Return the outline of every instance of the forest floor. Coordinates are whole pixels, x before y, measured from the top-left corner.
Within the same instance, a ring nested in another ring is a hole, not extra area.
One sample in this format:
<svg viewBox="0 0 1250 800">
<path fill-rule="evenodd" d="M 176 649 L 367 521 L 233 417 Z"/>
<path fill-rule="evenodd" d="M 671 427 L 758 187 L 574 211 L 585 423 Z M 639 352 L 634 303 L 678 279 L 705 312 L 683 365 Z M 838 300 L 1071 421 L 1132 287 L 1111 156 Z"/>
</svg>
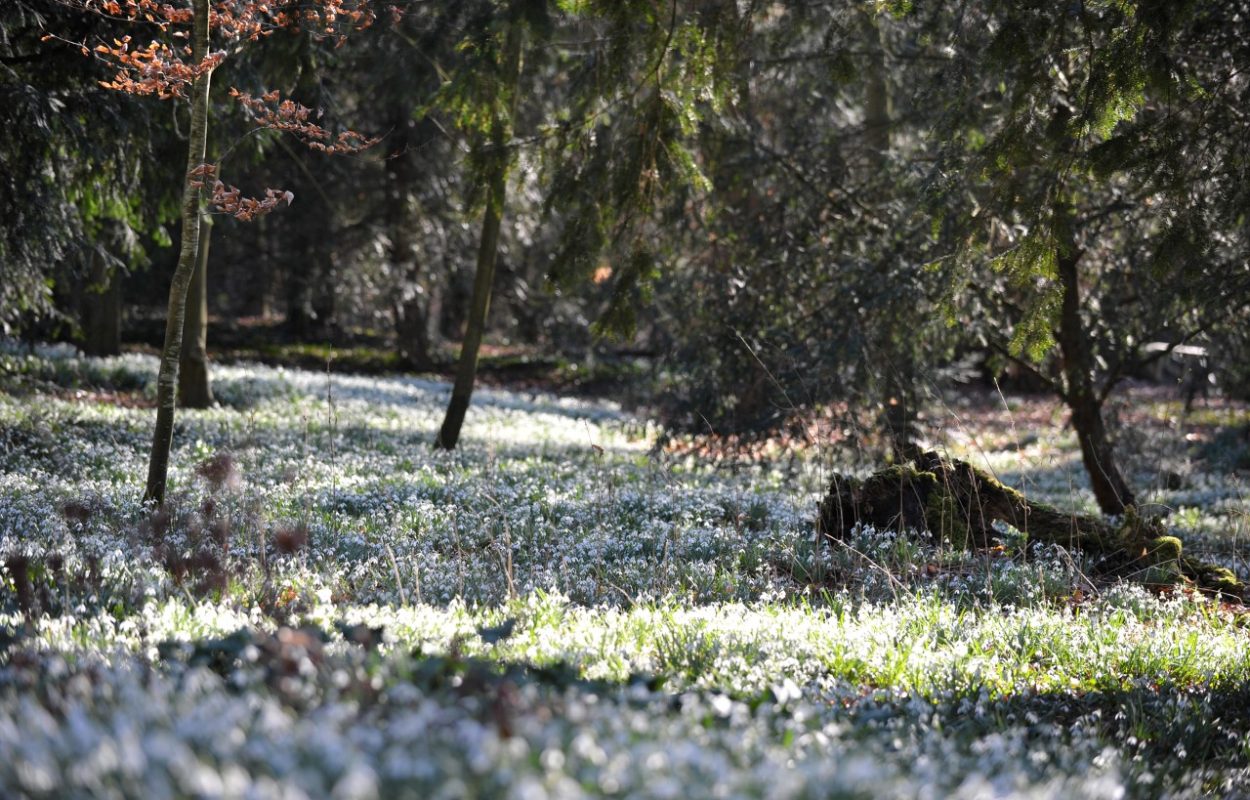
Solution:
<svg viewBox="0 0 1250 800">
<path fill-rule="evenodd" d="M 0 351 L 0 797 L 231 797 L 1070 797 L 1243 796 L 1250 792 L 1250 614 L 1196 593 L 1093 580 L 1081 554 L 1030 544 L 1006 529 L 1000 547 L 974 554 L 869 530 L 834 545 L 814 538 L 815 505 L 833 471 L 866 468 L 859 456 L 782 442 L 731 467 L 691 439 L 656 448 L 657 429 L 605 402 L 495 389 L 478 391 L 457 453 L 430 449 L 449 389 L 439 381 L 238 364 L 214 367 L 217 408 L 178 414 L 168 514 L 147 516 L 141 505 L 156 361 L 145 354 L 86 360 L 63 348 Z M 1118 435 L 1136 484 L 1194 550 L 1246 574 L 1250 566 L 1250 497 L 1246 409 L 1217 403 L 1185 415 L 1165 391 L 1136 387 L 1114 401 Z M 1093 507 L 1062 412 L 1046 400 L 968 393 L 929 410 L 930 444 L 988 469 L 1031 496 L 1075 510 Z"/>
</svg>

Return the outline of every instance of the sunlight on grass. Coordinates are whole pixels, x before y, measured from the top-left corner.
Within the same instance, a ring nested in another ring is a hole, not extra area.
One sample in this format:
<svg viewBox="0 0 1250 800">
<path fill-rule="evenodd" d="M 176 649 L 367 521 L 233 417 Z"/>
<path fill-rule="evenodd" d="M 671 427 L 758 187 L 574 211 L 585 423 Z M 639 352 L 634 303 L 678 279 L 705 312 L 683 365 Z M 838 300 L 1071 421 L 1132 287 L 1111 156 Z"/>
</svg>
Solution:
<svg viewBox="0 0 1250 800">
<path fill-rule="evenodd" d="M 354 377 L 240 365 L 217 370 L 218 408 L 179 416 L 169 514 L 146 517 L 138 501 L 151 411 L 99 399 L 100 388 L 144 392 L 156 367 L 150 358 L 92 361 L 53 351 L 6 362 L 8 394 L 0 394 L 0 549 L 5 556 L 0 624 L 0 749 L 0 782 L 32 797 L 114 789 L 163 796 L 277 794 L 281 785 L 334 796 L 841 796 L 1090 796 L 1233 793 L 1248 786 L 1250 627 L 1243 611 L 1188 592 L 1158 594 L 1134 585 L 1093 583 L 1081 555 L 1005 538 L 1000 554 L 972 554 L 868 529 L 839 544 L 813 540 L 814 508 L 827 465 L 802 478 L 773 467 L 731 475 L 649 451 L 650 430 L 609 405 L 492 390 L 476 396 L 461 451 L 446 455 L 429 447 L 447 387 L 432 381 Z M 1089 499 L 1067 438 L 1019 430 L 1012 436 L 951 435 L 950 455 L 977 459 L 1036 497 L 1082 509 Z M 1188 539 L 1232 565 L 1245 568 L 1247 500 L 1240 478 L 1191 463 L 1182 483 L 1153 493 Z"/>
</svg>

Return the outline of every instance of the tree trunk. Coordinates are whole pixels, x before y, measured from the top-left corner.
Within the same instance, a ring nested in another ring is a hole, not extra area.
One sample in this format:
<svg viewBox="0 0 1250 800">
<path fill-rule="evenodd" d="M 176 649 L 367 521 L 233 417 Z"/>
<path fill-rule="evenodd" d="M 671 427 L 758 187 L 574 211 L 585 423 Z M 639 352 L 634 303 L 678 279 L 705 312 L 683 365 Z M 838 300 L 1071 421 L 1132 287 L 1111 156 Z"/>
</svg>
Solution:
<svg viewBox="0 0 1250 800">
<path fill-rule="evenodd" d="M 1094 387 L 1094 367 L 1089 338 L 1081 319 L 1078 263 L 1082 254 L 1071 242 L 1057 258 L 1058 273 L 1062 288 L 1062 300 L 1058 341 L 1062 355 L 1065 384 L 1064 400 L 1071 412 L 1072 426 L 1077 435 L 1083 461 L 1098 505 L 1105 514 L 1121 514 L 1136 501 L 1120 469 L 1102 415 L 1102 402 Z"/>
<path fill-rule="evenodd" d="M 339 277 L 336 262 L 337 256 L 327 243 L 334 241 L 334 235 L 332 231 L 326 235 L 325 245 L 318 247 L 315 253 L 317 266 L 311 296 L 314 330 L 332 344 L 339 344 L 341 340 L 341 330 L 337 314 Z"/>
<path fill-rule="evenodd" d="M 178 385 L 179 404 L 185 408 L 209 408 L 214 401 L 211 389 L 206 348 L 207 334 L 207 267 L 212 225 L 212 220 L 205 215 L 201 219 L 195 270 L 187 293 L 182 353 Z"/>
<path fill-rule="evenodd" d="M 416 257 L 412 234 L 412 215 L 414 211 L 408 202 L 414 179 L 407 117 L 401 115 L 393 126 L 398 133 L 395 144 L 398 153 L 386 161 L 389 198 L 390 261 L 400 276 L 399 296 L 394 307 L 397 342 L 401 365 L 415 371 L 428 371 L 434 368 L 430 352 L 427 311 L 423 304 L 420 263 Z"/>
<path fill-rule="evenodd" d="M 162 350 L 157 385 L 157 416 L 152 445 L 144 501 L 162 505 L 165 499 L 169 456 L 172 438 L 187 291 L 195 268 L 200 229 L 200 191 L 193 183 L 190 173 L 204 162 L 207 138 L 209 93 L 211 73 L 206 71 L 194 81 L 191 91 L 191 119 L 186 167 L 184 172 L 181 208 L 181 240 L 179 258 L 170 285 L 164 344 Z M 195 63 L 201 63 L 207 54 L 209 41 L 209 0 L 192 0 L 193 17 L 192 58 Z"/>
<path fill-rule="evenodd" d="M 506 116 L 500 115 L 493 120 L 490 146 L 493 164 L 483 221 L 470 310 L 456 371 L 454 386 L 445 418 L 436 441 L 436 448 L 451 450 L 456 446 L 474 386 L 478 357 L 489 307 L 497 257 L 498 241 L 506 195 L 506 184 L 511 153 L 509 144 L 517 103 L 518 85 L 521 66 L 522 30 L 520 21 L 513 21 L 508 29 L 504 58 L 503 81 L 499 89 L 509 94 L 509 110 Z"/>
<path fill-rule="evenodd" d="M 397 308 L 396 329 L 401 364 L 407 369 L 420 372 L 427 372 L 434 369 L 434 362 L 431 355 L 426 313 L 421 301 L 423 294 L 415 283 L 419 269 L 414 260 L 405 271 L 409 277 L 405 279 L 406 286 L 403 291 L 403 296 Z"/>
<path fill-rule="evenodd" d="M 285 298 L 285 319 L 283 327 L 290 336 L 297 340 L 305 339 L 310 333 L 312 326 L 311 304 L 309 300 L 308 280 L 303 267 L 307 264 L 312 252 L 306 247 L 298 265 L 294 265 L 285 271 L 283 283 Z"/>
<path fill-rule="evenodd" d="M 882 411 L 877 422 L 889 444 L 893 463 L 903 463 L 916 457 L 921 452 L 916 443 L 915 367 L 908 336 L 898 337 L 898 314 L 893 302 L 887 302 L 882 319 L 877 323 L 879 332 L 875 346 L 882 376 Z M 864 115 L 864 133 L 869 171 L 868 182 L 881 180 L 889 166 L 889 156 L 891 148 L 892 104 L 882 33 L 876 12 L 864 12 L 861 16 L 862 33 L 868 50 L 869 65 L 865 75 Z M 888 264 L 884 263 L 879 266 L 884 279 L 888 270 Z"/>
<path fill-rule="evenodd" d="M 104 256 L 98 253 L 92 253 L 89 283 L 81 298 L 81 314 L 83 333 L 83 350 L 88 356 L 110 356 L 120 354 L 121 310 L 120 276 L 108 265 Z"/>
</svg>

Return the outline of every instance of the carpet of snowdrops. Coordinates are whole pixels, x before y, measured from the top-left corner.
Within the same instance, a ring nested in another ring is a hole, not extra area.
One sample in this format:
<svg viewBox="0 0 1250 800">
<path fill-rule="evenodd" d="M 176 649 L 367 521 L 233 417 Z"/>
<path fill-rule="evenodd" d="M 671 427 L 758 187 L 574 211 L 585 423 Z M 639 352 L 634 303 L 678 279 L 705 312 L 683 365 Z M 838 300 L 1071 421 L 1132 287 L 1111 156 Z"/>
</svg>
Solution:
<svg viewBox="0 0 1250 800">
<path fill-rule="evenodd" d="M 438 381 L 350 376 L 247 365 L 214 367 L 215 409 L 178 413 L 168 513 L 148 515 L 141 504 L 157 362 L 147 355 L 85 360 L 65 349 L 1 346 L 0 360 L 0 797 L 460 798 L 465 797 L 1170 797 L 1250 795 L 1250 619 L 1238 608 L 1196 595 L 1091 581 L 1079 554 L 1036 548 L 1005 531 L 1001 549 L 972 555 L 868 530 L 846 544 L 819 543 L 813 531 L 815 505 L 832 465 L 816 455 L 732 473 L 654 451 L 655 429 L 608 404 L 484 389 L 475 395 L 460 449 L 448 455 L 430 447 L 449 389 Z M 1245 574 L 1250 528 L 1243 472 L 1209 472 L 1166 437 L 1155 446 L 1179 476 L 1147 499 L 1169 507 L 1186 540 Z M 981 436 L 973 414 L 954 410 L 948 446 L 1038 496 L 1076 508 L 1090 505 L 1070 441 L 1059 428 Z"/>
</svg>

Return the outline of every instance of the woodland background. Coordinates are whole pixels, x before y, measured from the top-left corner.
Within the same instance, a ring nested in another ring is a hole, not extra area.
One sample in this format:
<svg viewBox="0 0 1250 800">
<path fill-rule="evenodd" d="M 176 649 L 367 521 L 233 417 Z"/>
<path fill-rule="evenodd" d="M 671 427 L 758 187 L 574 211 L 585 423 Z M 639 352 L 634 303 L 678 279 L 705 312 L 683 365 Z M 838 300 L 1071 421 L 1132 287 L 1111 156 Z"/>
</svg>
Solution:
<svg viewBox="0 0 1250 800">
<path fill-rule="evenodd" d="M 756 435 L 835 414 L 837 428 L 903 455 L 926 402 L 967 381 L 1048 392 L 1064 400 L 1089 447 L 1086 461 L 1115 466 L 1102 404 L 1124 379 L 1185 380 L 1189 397 L 1217 391 L 1245 398 L 1250 274 L 1246 261 L 1247 153 L 1246 4 L 1235 2 L 868 4 L 848 2 L 519 2 L 376 3 L 367 29 L 339 40 L 305 28 L 262 39 L 227 61 L 214 76 L 208 160 L 251 195 L 273 186 L 296 196 L 291 209 L 247 223 L 218 213 L 203 279 L 208 352 L 220 357 L 299 358 L 378 370 L 449 371 L 468 316 L 490 154 L 489 119 L 510 89 L 500 75 L 504 32 L 519 28 L 526 35 L 504 153 L 507 179 L 487 335 L 486 371 L 618 394 L 656 413 L 673 431 Z M 177 198 L 188 122 L 185 107 L 102 88 L 113 67 L 77 48 L 133 32 L 135 23 L 54 0 L 14 0 L 0 17 L 1 323 L 10 336 L 69 339 L 95 355 L 160 342 L 168 277 L 178 252 Z M 325 124 L 379 138 L 376 146 L 344 157 L 308 150 L 295 137 L 261 130 L 229 93 L 271 89 L 314 110 Z M 195 406 L 209 401 L 206 385 L 185 398 Z M 203 370 L 184 358 L 183 383 Z"/>
<path fill-rule="evenodd" d="M 1250 0 L 888 0 L 0 0 L 0 797 L 668 798 L 1250 797 L 1250 46 Z"/>
</svg>

